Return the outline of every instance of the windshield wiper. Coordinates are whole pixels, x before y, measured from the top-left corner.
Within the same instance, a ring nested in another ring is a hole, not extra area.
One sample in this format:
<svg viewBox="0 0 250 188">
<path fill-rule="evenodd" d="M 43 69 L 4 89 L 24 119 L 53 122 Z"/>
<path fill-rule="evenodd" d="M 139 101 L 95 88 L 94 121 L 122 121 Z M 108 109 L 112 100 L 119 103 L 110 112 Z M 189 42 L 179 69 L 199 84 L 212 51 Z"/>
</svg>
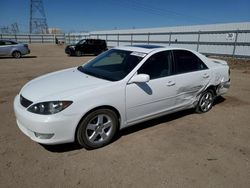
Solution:
<svg viewBox="0 0 250 188">
<path fill-rule="evenodd" d="M 81 66 L 77 67 L 77 69 L 78 71 L 83 72 L 83 68 L 84 67 Z"/>
<path fill-rule="evenodd" d="M 82 67 L 83 66 L 79 66 L 77 69 L 81 72 L 95 77 L 107 80 L 112 81 L 117 81 L 113 79 L 111 79 L 106 77 L 95 73 L 87 70 Z"/>
</svg>

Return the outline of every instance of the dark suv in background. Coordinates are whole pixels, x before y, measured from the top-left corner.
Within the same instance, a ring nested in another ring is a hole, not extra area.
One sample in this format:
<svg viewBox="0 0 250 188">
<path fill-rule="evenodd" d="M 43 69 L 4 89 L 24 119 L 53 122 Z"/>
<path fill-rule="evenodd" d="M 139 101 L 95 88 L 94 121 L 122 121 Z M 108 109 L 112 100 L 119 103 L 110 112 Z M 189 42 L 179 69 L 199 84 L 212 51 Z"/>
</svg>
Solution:
<svg viewBox="0 0 250 188">
<path fill-rule="evenodd" d="M 70 45 L 66 46 L 65 51 L 65 53 L 71 56 L 73 55 L 80 56 L 86 54 L 92 54 L 97 55 L 101 53 L 102 52 L 107 50 L 107 45 L 105 40 L 97 39 L 82 39 L 84 40 L 80 40 L 77 44 L 73 45 Z"/>
</svg>

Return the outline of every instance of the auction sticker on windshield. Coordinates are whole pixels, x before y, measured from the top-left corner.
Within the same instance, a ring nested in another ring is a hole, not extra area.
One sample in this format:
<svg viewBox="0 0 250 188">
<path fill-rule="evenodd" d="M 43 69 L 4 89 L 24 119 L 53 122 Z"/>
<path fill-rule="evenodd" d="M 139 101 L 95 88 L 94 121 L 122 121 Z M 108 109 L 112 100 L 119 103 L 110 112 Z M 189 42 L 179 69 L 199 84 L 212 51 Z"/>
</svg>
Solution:
<svg viewBox="0 0 250 188">
<path fill-rule="evenodd" d="M 144 58 L 147 54 L 146 53 L 136 52 L 132 52 L 130 55 L 138 56 Z"/>
</svg>

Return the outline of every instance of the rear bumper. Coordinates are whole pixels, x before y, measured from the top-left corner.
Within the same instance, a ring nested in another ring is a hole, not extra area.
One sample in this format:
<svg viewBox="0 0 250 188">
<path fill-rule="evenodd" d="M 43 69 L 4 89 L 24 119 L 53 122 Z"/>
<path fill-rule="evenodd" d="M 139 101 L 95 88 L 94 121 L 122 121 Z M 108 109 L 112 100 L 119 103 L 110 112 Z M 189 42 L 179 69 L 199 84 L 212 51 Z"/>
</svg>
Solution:
<svg viewBox="0 0 250 188">
<path fill-rule="evenodd" d="M 23 49 L 21 50 L 21 54 L 24 55 L 30 54 L 30 49 L 28 48 Z"/>
<path fill-rule="evenodd" d="M 218 87 L 217 86 L 217 91 L 216 89 L 217 96 L 223 95 L 223 94 L 227 93 L 227 92 L 229 89 L 231 84 L 230 79 L 228 81 L 220 83 Z"/>
</svg>

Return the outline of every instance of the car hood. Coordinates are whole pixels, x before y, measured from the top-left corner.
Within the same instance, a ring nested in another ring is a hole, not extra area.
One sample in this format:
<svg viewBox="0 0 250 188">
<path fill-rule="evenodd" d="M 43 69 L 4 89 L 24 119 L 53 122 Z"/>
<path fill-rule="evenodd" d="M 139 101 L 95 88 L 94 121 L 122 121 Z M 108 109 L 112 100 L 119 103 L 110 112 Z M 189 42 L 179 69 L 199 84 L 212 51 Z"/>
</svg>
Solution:
<svg viewBox="0 0 250 188">
<path fill-rule="evenodd" d="M 20 93 L 26 98 L 34 102 L 36 101 L 53 100 L 66 99 L 66 98 L 83 92 L 87 92 L 95 88 L 100 87 L 105 87 L 106 84 L 110 83 L 110 81 L 105 80 L 88 75 L 81 72 L 76 68 L 72 68 L 52 73 L 39 77 L 29 82 L 21 89 Z"/>
</svg>

